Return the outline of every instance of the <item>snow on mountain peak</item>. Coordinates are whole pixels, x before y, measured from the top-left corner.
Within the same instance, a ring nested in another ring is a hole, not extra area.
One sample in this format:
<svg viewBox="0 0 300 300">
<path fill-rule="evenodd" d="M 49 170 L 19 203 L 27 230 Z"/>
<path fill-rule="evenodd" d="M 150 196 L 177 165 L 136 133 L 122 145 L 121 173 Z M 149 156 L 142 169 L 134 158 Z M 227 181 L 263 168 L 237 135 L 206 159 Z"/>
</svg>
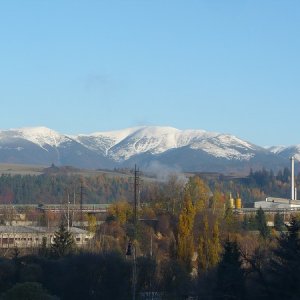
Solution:
<svg viewBox="0 0 300 300">
<path fill-rule="evenodd" d="M 77 136 L 72 136 L 73 139 L 92 150 L 105 155 L 108 156 L 110 148 L 122 141 L 125 138 L 140 128 L 141 127 L 136 127 L 132 128 L 129 128 L 121 130 L 111 131 L 95 132 L 91 134 L 80 134 Z"/>
<path fill-rule="evenodd" d="M 252 145 L 233 136 L 227 135 L 222 135 L 218 133 L 201 130 L 181 130 L 171 127 L 148 126 L 146 127 L 131 128 L 126 130 L 127 135 L 122 131 L 101 133 L 102 135 L 115 140 L 115 143 L 111 144 L 107 152 L 113 159 L 120 161 L 125 160 L 135 155 L 143 153 L 159 154 L 171 149 L 188 146 L 195 150 L 200 149 L 216 157 L 232 158 L 244 160 L 248 160 L 254 155 L 250 153 L 242 153 L 249 149 L 253 150 Z M 231 149 L 233 145 L 235 149 Z M 122 132 L 121 137 L 120 136 L 120 132 Z M 115 138 L 117 135 L 119 138 Z"/>
<path fill-rule="evenodd" d="M 10 130 L 14 133 L 14 137 L 20 137 L 32 142 L 38 145 L 43 149 L 45 145 L 49 145 L 53 147 L 57 147 L 60 143 L 68 139 L 67 137 L 58 133 L 57 132 L 45 127 L 23 127 L 25 128 L 14 129 Z"/>
<path fill-rule="evenodd" d="M 80 134 L 76 136 L 66 135 L 62 135 L 46 127 L 33 127 L 16 129 L 0 132 L 0 137 L 3 136 L 17 138 L 22 138 L 32 142 L 47 150 L 47 145 L 54 147 L 58 147 L 63 142 L 72 140 L 78 142 L 88 149 L 110 158 L 116 161 L 123 161 L 128 159 L 133 156 L 145 153 L 156 155 L 172 149 L 176 149 L 184 147 L 188 147 L 195 150 L 200 150 L 218 158 L 234 159 L 241 160 L 248 160 L 255 155 L 255 146 L 234 136 L 226 134 L 222 134 L 214 132 L 208 132 L 204 130 L 180 130 L 172 127 L 152 126 L 142 126 L 138 127 L 134 127 L 121 130 L 97 132 L 90 134 Z"/>
<path fill-rule="evenodd" d="M 300 144 L 296 145 L 294 145 L 286 147 L 282 147 L 275 153 L 281 155 L 285 153 L 287 155 L 290 157 L 292 157 L 292 156 L 298 161 L 300 161 Z"/>
<path fill-rule="evenodd" d="M 286 150 L 286 146 L 282 145 L 278 145 L 278 146 L 265 147 L 265 148 L 275 154 L 277 154 L 284 150 L 285 148 Z"/>
<path fill-rule="evenodd" d="M 129 135 L 136 131 L 140 129 L 142 127 L 131 127 L 133 128 L 128 128 L 120 130 L 110 131 L 96 132 L 89 135 L 87 136 L 98 137 L 104 137 L 109 138 L 115 142 L 115 143 L 119 143 L 121 141 Z M 85 136 L 83 135 L 78 135 L 81 136 Z"/>
</svg>

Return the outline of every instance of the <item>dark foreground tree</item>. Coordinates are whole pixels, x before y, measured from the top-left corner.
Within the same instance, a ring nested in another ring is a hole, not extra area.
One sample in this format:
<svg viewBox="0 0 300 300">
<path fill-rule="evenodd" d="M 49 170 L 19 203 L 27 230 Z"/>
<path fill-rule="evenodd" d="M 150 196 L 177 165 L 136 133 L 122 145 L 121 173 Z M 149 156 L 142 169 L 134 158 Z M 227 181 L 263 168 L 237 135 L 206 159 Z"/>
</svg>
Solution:
<svg viewBox="0 0 300 300">
<path fill-rule="evenodd" d="M 242 263 L 240 250 L 238 245 L 236 241 L 231 241 L 228 239 L 225 243 L 224 248 L 224 252 L 221 260 L 217 268 L 217 286 L 214 295 L 214 299 L 222 299 L 226 300 L 237 299 L 244 299 L 245 295 L 245 282 L 244 271 L 242 268 Z"/>
<path fill-rule="evenodd" d="M 256 219 L 257 228 L 259 231 L 261 236 L 265 241 L 270 235 L 270 231 L 268 227 L 267 228 L 267 223 L 265 214 L 261 207 L 259 208 L 256 213 L 255 219 Z"/>
<path fill-rule="evenodd" d="M 287 228 L 289 232 L 282 234 L 278 241 L 278 247 L 274 251 L 274 257 L 271 261 L 271 268 L 270 273 L 271 279 L 270 286 L 270 290 L 274 293 L 272 299 L 300 299 L 300 244 L 299 235 L 300 225 L 298 221 L 293 217 L 290 224 Z"/>
<path fill-rule="evenodd" d="M 281 231 L 285 229 L 284 222 L 284 215 L 281 213 L 277 212 L 274 216 L 274 227 L 277 231 Z"/>
<path fill-rule="evenodd" d="M 71 253 L 75 246 L 75 243 L 72 234 L 67 230 L 63 224 L 61 224 L 58 231 L 56 232 L 55 233 L 53 240 L 53 244 L 51 245 L 51 249 L 54 256 L 61 257 Z"/>
<path fill-rule="evenodd" d="M 150 292 L 157 291 L 158 283 L 157 284 L 156 272 L 156 268 L 157 266 L 155 260 L 151 258 L 147 257 L 139 257 L 137 260 L 137 268 L 138 272 L 137 281 L 137 291 L 140 292 Z"/>
<path fill-rule="evenodd" d="M 42 300 L 40 299 L 47 300 L 58 300 L 58 298 L 47 293 L 47 291 L 43 288 L 41 284 L 36 282 L 26 282 L 24 283 L 18 283 L 13 287 L 6 292 L 1 298 L 1 299 L 6 300 Z"/>
<path fill-rule="evenodd" d="M 161 281 L 160 286 L 161 284 L 160 290 L 164 292 L 168 298 L 165 299 L 183 299 L 188 295 L 191 290 L 191 280 L 190 275 L 187 270 L 185 265 L 175 260 L 166 260 L 161 263 L 160 270 Z"/>
<path fill-rule="evenodd" d="M 84 254 L 66 256 L 59 260 L 52 261 L 51 274 L 44 275 L 44 286 L 50 291 L 62 299 L 83 300 L 81 299 L 89 300 L 110 299 L 127 300 L 132 299 L 132 287 L 131 283 L 132 275 L 131 263 L 127 261 L 120 255 L 116 253 L 93 254 L 88 253 Z M 49 265 L 45 267 L 45 272 L 49 272 Z"/>
</svg>

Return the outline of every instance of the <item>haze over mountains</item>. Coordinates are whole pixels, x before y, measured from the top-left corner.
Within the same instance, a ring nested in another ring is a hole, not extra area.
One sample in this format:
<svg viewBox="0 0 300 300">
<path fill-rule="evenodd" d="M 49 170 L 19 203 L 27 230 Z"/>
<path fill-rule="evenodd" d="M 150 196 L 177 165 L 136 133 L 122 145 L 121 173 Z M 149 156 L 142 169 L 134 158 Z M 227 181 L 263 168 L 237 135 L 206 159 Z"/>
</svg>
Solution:
<svg viewBox="0 0 300 300">
<path fill-rule="evenodd" d="M 288 158 L 293 155 L 300 160 L 300 145 L 285 147 L 276 147 L 264 148 L 238 138 L 232 135 L 209 132 L 202 130 L 180 130 L 171 127 L 143 126 L 108 132 L 98 132 L 87 135 L 80 134 L 76 136 L 61 134 L 45 127 L 22 128 L 0 131 L 0 163 L 11 163 L 49 165 L 53 163 L 57 165 L 70 165 L 75 167 L 96 169 L 100 168 L 107 169 L 131 167 L 136 163 L 143 169 L 159 165 L 181 171 L 202 172 L 248 172 L 250 168 L 257 169 L 266 168 L 275 170 L 288 165 Z"/>
</svg>

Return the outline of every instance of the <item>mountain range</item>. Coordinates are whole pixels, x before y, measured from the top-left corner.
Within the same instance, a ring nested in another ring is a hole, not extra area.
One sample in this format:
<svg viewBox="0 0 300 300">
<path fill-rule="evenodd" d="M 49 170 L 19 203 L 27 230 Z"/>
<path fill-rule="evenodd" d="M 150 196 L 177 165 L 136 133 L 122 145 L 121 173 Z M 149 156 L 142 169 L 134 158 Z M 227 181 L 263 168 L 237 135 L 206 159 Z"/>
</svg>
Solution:
<svg viewBox="0 0 300 300">
<path fill-rule="evenodd" d="M 237 172 L 247 172 L 251 169 L 271 168 L 275 171 L 289 164 L 288 158 L 293 155 L 300 161 L 300 145 L 286 147 L 282 146 L 276 146 L 265 148 L 243 140 L 233 135 L 210 132 L 202 130 L 180 130 L 172 127 L 144 126 L 115 131 L 99 132 L 88 134 L 71 135 L 61 134 L 46 127 L 38 127 L 4 130 L 0 131 L 0 163 L 32 164 L 43 165 L 68 165 L 81 168 L 94 169 L 132 168 L 136 163 L 142 169 L 168 168 L 172 170 L 196 172 L 220 172 L 224 173 Z"/>
</svg>

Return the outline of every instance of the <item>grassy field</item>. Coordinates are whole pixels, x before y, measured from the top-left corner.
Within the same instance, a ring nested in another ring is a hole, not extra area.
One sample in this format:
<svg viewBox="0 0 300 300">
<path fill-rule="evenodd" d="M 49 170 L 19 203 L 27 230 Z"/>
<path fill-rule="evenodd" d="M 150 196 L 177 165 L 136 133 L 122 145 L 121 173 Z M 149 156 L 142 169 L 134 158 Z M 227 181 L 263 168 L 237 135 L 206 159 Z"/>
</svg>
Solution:
<svg viewBox="0 0 300 300">
<path fill-rule="evenodd" d="M 17 175 L 17 174 L 22 175 L 40 175 L 43 173 L 43 169 L 47 166 L 28 165 L 14 164 L 5 164 L 1 163 L 0 166 L 0 175 L 4 174 Z"/>
<path fill-rule="evenodd" d="M 57 168 L 57 172 L 52 172 L 50 166 L 34 165 L 12 164 L 0 163 L 0 177 L 2 174 L 19 175 L 40 175 L 46 173 L 51 173 L 56 174 L 54 173 L 73 175 L 78 175 L 86 177 L 90 177 L 99 175 L 104 174 L 108 176 L 116 177 L 132 177 L 133 175 L 129 172 L 121 172 L 105 170 L 97 170 L 79 169 L 71 167 L 61 167 Z"/>
<path fill-rule="evenodd" d="M 118 177 L 133 178 L 134 176 L 133 170 L 125 169 L 119 171 L 117 170 L 99 170 L 79 169 L 68 166 L 54 167 L 38 165 L 9 164 L 5 163 L 0 163 L 0 176 L 4 174 L 15 175 L 36 175 L 36 176 L 44 174 L 55 175 L 75 175 L 83 177 L 93 177 L 101 175 L 104 175 L 108 177 Z M 140 176 L 141 180 L 149 182 L 166 181 L 155 177 L 156 174 L 153 176 L 149 174 L 145 174 L 141 173 Z M 188 177 L 193 176 L 190 174 L 184 174 Z"/>
</svg>

